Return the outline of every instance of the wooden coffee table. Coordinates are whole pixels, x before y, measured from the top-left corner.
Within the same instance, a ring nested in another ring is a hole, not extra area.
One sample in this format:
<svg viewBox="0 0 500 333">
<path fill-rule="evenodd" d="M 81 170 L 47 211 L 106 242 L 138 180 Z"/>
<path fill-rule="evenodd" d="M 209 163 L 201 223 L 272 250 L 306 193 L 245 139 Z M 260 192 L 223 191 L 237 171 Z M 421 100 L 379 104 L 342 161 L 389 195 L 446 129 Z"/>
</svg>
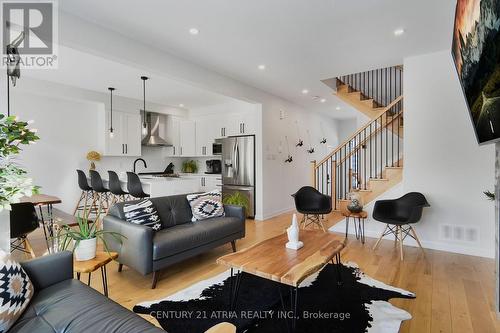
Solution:
<svg viewBox="0 0 500 333">
<path fill-rule="evenodd" d="M 73 267 L 74 271 L 77 275 L 78 280 L 80 280 L 81 273 L 88 273 L 88 284 L 90 287 L 91 278 L 91 274 L 100 268 L 102 279 L 104 296 L 108 296 L 107 272 L 106 267 L 107 264 L 118 257 L 118 254 L 115 252 L 103 252 L 97 251 L 96 258 L 84 261 L 78 261 L 74 260 Z"/>
<path fill-rule="evenodd" d="M 304 244 L 303 248 L 296 250 L 287 249 L 285 245 L 288 241 L 286 233 L 263 241 L 255 245 L 237 252 L 223 256 L 217 259 L 217 263 L 229 267 L 231 271 L 231 277 L 234 277 L 234 271 L 238 270 L 277 282 L 290 287 L 293 316 L 292 325 L 294 331 L 297 314 L 298 300 L 298 287 L 306 278 L 319 271 L 322 267 L 336 258 L 337 264 L 340 264 L 340 252 L 345 246 L 342 238 L 332 233 L 315 230 L 300 230 L 300 239 Z M 230 309 L 235 310 L 242 274 L 237 274 L 234 282 L 231 278 Z M 339 282 L 341 278 L 340 273 L 340 266 L 336 264 Z M 283 296 L 279 287 L 282 305 L 284 308 Z"/>
</svg>

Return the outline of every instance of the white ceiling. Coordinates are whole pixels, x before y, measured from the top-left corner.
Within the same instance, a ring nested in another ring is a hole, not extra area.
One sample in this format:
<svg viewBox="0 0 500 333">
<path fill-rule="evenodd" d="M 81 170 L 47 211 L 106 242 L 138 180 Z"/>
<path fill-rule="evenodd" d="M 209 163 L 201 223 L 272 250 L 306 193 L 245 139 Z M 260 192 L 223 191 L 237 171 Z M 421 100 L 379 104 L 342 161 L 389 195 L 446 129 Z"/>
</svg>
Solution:
<svg viewBox="0 0 500 333">
<path fill-rule="evenodd" d="M 235 0 L 84 0 L 64 0 L 59 3 L 62 10 L 135 39 L 289 100 L 310 109 L 321 109 L 335 112 L 335 106 L 340 103 L 320 80 L 344 74 L 390 65 L 401 64 L 404 57 L 450 48 L 455 1 L 451 0 Z M 314 94 L 328 99 L 323 105 L 311 100 Z M 393 30 L 404 27 L 406 33 L 400 37 L 394 37 Z M 196 36 L 189 35 L 188 30 L 193 27 L 199 28 L 200 33 Z M 260 64 L 266 64 L 266 71 L 261 71 L 256 68 Z M 300 92 L 306 87 L 311 92 L 306 96 Z"/>
<path fill-rule="evenodd" d="M 146 101 L 182 109 L 189 109 L 227 103 L 234 99 L 189 85 L 154 73 L 148 73 L 133 67 L 63 46 L 59 46 L 59 58 L 58 69 L 45 71 L 37 70 L 23 70 L 22 75 L 33 78 L 67 85 L 108 94 L 108 87 L 116 88 L 115 95 L 142 100 L 143 96 L 143 90 L 141 76 L 145 75 L 149 77 L 146 83 Z M 181 103 L 185 107 L 178 107 Z"/>
</svg>

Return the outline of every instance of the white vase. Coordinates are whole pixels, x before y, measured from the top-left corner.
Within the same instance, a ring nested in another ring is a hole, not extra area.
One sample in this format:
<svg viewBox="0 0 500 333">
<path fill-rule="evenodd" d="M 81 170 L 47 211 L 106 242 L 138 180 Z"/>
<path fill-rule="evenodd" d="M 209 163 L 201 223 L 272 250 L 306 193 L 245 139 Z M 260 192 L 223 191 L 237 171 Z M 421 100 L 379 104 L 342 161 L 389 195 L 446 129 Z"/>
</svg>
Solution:
<svg viewBox="0 0 500 333">
<path fill-rule="evenodd" d="M 95 258 L 96 254 L 96 252 L 97 238 L 93 238 L 91 239 L 81 240 L 78 244 L 74 249 L 74 256 L 76 261 L 84 261 L 89 260 Z"/>
<path fill-rule="evenodd" d="M 10 211 L 3 209 L 0 213 L 0 249 L 6 252 L 6 253 L 10 253 Z"/>
<path fill-rule="evenodd" d="M 293 214 L 291 226 L 287 229 L 288 240 L 289 240 L 286 244 L 286 248 L 297 250 L 303 247 L 303 242 L 299 241 L 299 226 L 297 220 L 296 214 Z"/>
</svg>

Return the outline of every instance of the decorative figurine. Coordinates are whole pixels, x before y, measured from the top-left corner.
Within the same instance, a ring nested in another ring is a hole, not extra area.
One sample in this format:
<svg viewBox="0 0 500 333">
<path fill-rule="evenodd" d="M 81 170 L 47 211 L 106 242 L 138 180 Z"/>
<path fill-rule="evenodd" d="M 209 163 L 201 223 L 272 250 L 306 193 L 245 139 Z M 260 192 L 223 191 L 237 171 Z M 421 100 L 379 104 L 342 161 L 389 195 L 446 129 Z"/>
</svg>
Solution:
<svg viewBox="0 0 500 333">
<path fill-rule="evenodd" d="M 304 243 L 299 240 L 299 227 L 296 214 L 293 214 L 291 226 L 287 229 L 288 241 L 286 244 L 286 248 L 290 249 L 297 250 L 303 247 Z"/>
</svg>

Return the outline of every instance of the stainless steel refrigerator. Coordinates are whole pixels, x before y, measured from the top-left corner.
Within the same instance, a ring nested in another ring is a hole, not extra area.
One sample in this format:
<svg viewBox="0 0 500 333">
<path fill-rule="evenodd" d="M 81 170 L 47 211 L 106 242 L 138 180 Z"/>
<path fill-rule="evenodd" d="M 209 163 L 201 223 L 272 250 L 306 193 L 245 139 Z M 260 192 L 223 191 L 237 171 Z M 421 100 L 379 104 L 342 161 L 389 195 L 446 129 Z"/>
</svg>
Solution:
<svg viewBox="0 0 500 333">
<path fill-rule="evenodd" d="M 222 144 L 222 188 L 223 196 L 231 195 L 238 191 L 247 198 L 249 203 L 249 208 L 247 214 L 248 217 L 255 217 L 255 136 L 250 136 L 237 136 L 225 138 L 220 140 Z"/>
</svg>

